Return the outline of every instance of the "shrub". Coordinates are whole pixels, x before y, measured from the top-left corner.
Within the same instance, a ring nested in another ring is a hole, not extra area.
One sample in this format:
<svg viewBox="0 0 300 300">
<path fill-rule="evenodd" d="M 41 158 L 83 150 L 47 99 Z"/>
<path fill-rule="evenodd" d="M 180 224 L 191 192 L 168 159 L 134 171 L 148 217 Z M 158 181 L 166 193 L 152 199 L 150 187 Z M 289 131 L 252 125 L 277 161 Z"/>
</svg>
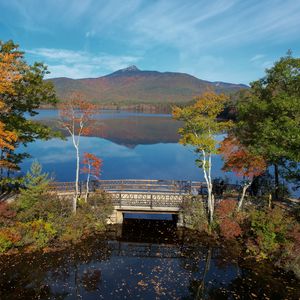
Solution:
<svg viewBox="0 0 300 300">
<path fill-rule="evenodd" d="M 19 221 L 26 222 L 38 219 L 55 223 L 57 219 L 62 218 L 68 217 L 71 213 L 71 201 L 64 199 L 60 199 L 57 195 L 53 194 L 42 194 L 39 198 L 31 207 L 25 210 L 21 211 L 17 214 L 17 218 Z"/>
<path fill-rule="evenodd" d="M 233 239 L 241 235 L 242 234 L 242 230 L 240 226 L 240 224 L 243 220 L 243 214 L 242 212 L 238 212 L 236 211 L 237 203 L 235 200 L 229 200 L 222 200 L 218 205 L 216 209 L 216 221 L 218 225 L 220 235 L 227 239 Z"/>
<path fill-rule="evenodd" d="M 183 207 L 183 211 L 184 223 L 188 226 L 195 230 L 199 231 L 203 231 L 207 232 L 208 230 L 208 219 L 204 204 L 203 203 L 202 199 L 199 198 L 201 197 L 193 197 L 189 199 L 187 200 L 189 201 L 185 201 Z"/>
<path fill-rule="evenodd" d="M 8 204 L 5 202 L 1 202 L 0 205 L 0 226 L 6 226 L 12 224 L 13 220 L 16 215 L 16 212 L 10 208 L 9 204 Z"/>
<path fill-rule="evenodd" d="M 2 253 L 8 250 L 14 246 L 21 238 L 20 234 L 18 232 L 15 228 L 4 228 L 0 229 L 0 253 Z"/>
<path fill-rule="evenodd" d="M 83 201 L 79 201 L 79 206 L 75 215 L 70 215 L 70 217 L 66 219 L 65 227 L 60 238 L 61 241 L 75 243 L 87 236 L 92 232 L 102 231 L 105 227 L 107 217 L 112 213 L 113 208 L 111 203 L 111 199 L 109 195 L 105 193 L 99 193 L 101 194 L 92 195 L 88 198 L 88 202 Z"/>
<path fill-rule="evenodd" d="M 282 257 L 282 261 L 281 266 L 282 264 L 284 268 L 289 271 L 293 271 L 298 278 L 300 278 L 300 225 L 299 223 L 295 223 L 295 224 L 292 228 L 287 235 L 288 240 L 289 238 L 289 243 L 286 245 L 285 250 Z"/>
<path fill-rule="evenodd" d="M 250 223 L 250 236 L 247 242 L 248 253 L 249 252 L 262 259 L 274 256 L 287 241 L 287 234 L 288 230 L 291 226 L 292 220 L 281 208 L 275 207 L 274 209 L 254 210 L 250 211 L 249 219 Z"/>
<path fill-rule="evenodd" d="M 57 232 L 52 224 L 48 222 L 46 222 L 40 219 L 39 219 L 37 220 L 36 220 L 24 223 L 17 223 L 17 227 L 21 234 L 22 238 L 18 245 L 21 246 L 32 245 L 36 248 L 39 249 L 44 247 L 55 237 Z"/>
</svg>

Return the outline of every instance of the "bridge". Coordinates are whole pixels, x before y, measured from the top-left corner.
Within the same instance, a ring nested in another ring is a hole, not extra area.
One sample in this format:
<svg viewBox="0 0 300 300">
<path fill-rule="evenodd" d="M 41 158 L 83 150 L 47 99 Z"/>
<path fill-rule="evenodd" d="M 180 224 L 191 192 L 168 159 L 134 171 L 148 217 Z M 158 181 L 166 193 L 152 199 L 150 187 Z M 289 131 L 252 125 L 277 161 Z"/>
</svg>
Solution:
<svg viewBox="0 0 300 300">
<path fill-rule="evenodd" d="M 204 200 L 207 193 L 206 183 L 195 181 L 161 180 L 143 180 L 128 179 L 124 180 L 100 180 L 90 181 L 89 190 L 93 193 L 104 191 L 110 194 L 114 208 L 114 212 L 108 221 L 113 224 L 118 224 L 123 222 L 123 217 L 125 213 L 167 214 L 177 215 L 177 225 L 183 225 L 182 214 L 181 214 L 184 204 L 190 197 L 190 195 L 201 195 Z M 75 189 L 75 182 L 57 182 L 51 184 L 51 189 L 62 195 L 69 195 L 74 193 Z M 80 181 L 80 193 L 85 193 L 85 183 Z M 227 190 L 229 188 L 233 189 L 239 187 L 234 185 L 226 185 Z"/>
</svg>

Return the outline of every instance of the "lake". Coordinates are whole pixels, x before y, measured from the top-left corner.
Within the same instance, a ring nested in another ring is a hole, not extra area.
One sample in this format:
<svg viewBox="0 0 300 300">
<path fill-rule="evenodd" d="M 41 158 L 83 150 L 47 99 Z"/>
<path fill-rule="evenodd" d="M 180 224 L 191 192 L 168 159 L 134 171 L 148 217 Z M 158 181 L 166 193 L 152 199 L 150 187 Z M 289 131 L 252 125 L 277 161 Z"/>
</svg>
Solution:
<svg viewBox="0 0 300 300">
<path fill-rule="evenodd" d="M 204 181 L 202 170 L 195 165 L 196 157 L 191 148 L 183 146 L 177 143 L 178 139 L 177 131 L 180 123 L 171 119 L 171 115 L 155 114 L 146 114 L 120 111 L 105 111 L 96 116 L 97 122 L 92 131 L 91 136 L 81 137 L 80 153 L 89 152 L 100 157 L 103 161 L 102 179 L 164 179 L 187 180 L 197 180 Z M 42 164 L 44 171 L 48 172 L 59 181 L 75 181 L 75 149 L 69 136 L 66 140 L 54 139 L 47 141 L 37 141 L 29 145 L 23 150 L 30 154 L 32 158 L 26 159 L 22 165 L 23 172 L 27 170 L 34 159 L 38 160 Z M 231 173 L 225 173 L 221 170 L 223 162 L 220 156 L 216 155 L 213 159 L 213 166 L 212 174 L 214 178 L 227 176 L 230 181 L 235 183 L 238 179 Z M 58 117 L 58 112 L 54 110 L 41 110 L 39 115 L 34 118 L 51 125 L 56 126 L 54 122 Z M 105 128 L 102 135 L 100 128 Z M 223 135 L 217 138 L 222 139 Z M 82 179 L 86 178 L 82 175 Z"/>
</svg>

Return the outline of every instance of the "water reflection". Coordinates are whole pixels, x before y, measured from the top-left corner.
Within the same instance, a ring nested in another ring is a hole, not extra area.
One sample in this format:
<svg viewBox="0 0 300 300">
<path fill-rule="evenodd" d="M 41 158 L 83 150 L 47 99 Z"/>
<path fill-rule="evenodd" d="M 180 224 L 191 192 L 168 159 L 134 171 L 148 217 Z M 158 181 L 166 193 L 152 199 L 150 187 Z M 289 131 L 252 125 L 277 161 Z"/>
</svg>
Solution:
<svg viewBox="0 0 300 300">
<path fill-rule="evenodd" d="M 114 119 L 121 118 L 140 117 L 165 117 L 170 118 L 171 115 L 169 114 L 147 113 L 130 111 L 120 110 L 110 110 L 106 109 L 108 110 L 99 110 L 99 113 L 94 116 L 95 119 Z M 59 111 L 56 109 L 37 109 L 39 110 L 35 110 L 39 113 L 31 118 L 27 113 L 26 117 L 29 118 L 36 120 L 51 119 L 59 118 Z"/>
<path fill-rule="evenodd" d="M 1 258 L 0 299 L 7 299 L 255 299 L 298 299 L 300 291 L 296 281 L 279 272 L 270 265 L 258 265 L 253 269 L 253 263 L 247 265 L 239 256 L 239 251 L 228 253 L 230 246 L 226 245 L 218 245 L 205 237 L 199 237 L 193 232 L 186 230 L 176 230 L 175 224 L 171 221 L 139 220 L 128 219 L 122 227 L 115 226 L 109 228 L 105 236 L 94 237 L 81 244 L 57 253 L 33 254 L 25 254 L 21 256 Z"/>
<path fill-rule="evenodd" d="M 164 143 L 149 145 L 140 145 L 134 148 L 130 148 L 116 144 L 105 139 L 93 137 L 83 137 L 81 141 L 81 153 L 88 152 L 95 154 L 103 159 L 103 166 L 102 179 L 122 179 L 126 178 L 133 179 L 154 179 L 195 180 L 203 180 L 203 176 L 201 170 L 195 166 L 195 154 L 189 149 L 176 143 Z M 74 181 L 75 177 L 75 150 L 69 137 L 66 142 L 56 139 L 45 141 L 38 141 L 33 144 L 29 144 L 25 150 L 31 154 L 32 159 L 26 159 L 22 165 L 22 170 L 26 171 L 29 167 L 34 159 L 37 159 L 43 166 L 44 171 L 55 174 L 56 181 Z M 214 166 L 213 173 L 213 177 L 224 177 L 225 173 L 221 170 L 222 166 L 222 158 L 216 155 L 213 159 Z M 236 178 L 230 173 L 225 174 L 234 181 Z"/>
</svg>

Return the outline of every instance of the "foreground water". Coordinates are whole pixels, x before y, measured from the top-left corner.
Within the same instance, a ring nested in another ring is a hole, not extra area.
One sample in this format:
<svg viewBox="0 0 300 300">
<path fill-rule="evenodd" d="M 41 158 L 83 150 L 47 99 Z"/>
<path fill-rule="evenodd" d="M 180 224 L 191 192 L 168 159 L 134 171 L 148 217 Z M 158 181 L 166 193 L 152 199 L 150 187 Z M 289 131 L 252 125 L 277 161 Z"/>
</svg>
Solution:
<svg viewBox="0 0 300 300">
<path fill-rule="evenodd" d="M 218 244 L 187 230 L 178 230 L 172 221 L 139 220 L 127 219 L 122 227 L 110 227 L 105 235 L 94 237 L 77 246 L 56 253 L 34 254 L 25 254 L 13 257 L 0 257 L 0 299 L 5 300 L 16 299 L 299 299 L 300 289 L 297 281 L 270 265 L 254 264 L 241 258 L 238 248 L 223 243 Z"/>
</svg>

